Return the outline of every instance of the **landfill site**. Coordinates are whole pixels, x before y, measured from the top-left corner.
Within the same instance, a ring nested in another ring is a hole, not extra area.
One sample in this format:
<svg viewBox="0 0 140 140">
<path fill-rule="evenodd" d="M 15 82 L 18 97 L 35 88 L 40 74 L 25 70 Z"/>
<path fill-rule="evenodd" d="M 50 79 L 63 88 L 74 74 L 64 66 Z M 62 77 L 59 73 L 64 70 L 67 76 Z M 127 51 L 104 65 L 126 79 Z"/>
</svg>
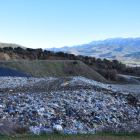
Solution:
<svg viewBox="0 0 140 140">
<path fill-rule="evenodd" d="M 89 79 L 80 76 L 70 77 L 66 77 L 54 78 L 52 77 L 44 78 L 24 77 L 10 76 L 1 76 L 0 79 L 0 125 L 4 126 L 4 121 L 15 124 L 18 126 L 29 127 L 30 131 L 35 134 L 46 133 L 52 133 L 55 129 L 68 134 L 79 134 L 90 133 L 94 134 L 100 132 L 105 132 L 109 131 L 117 133 L 121 132 L 124 133 L 126 132 L 129 133 L 139 130 L 140 126 L 140 111 L 139 106 L 140 100 L 139 95 L 140 89 L 140 85 L 124 85 L 106 84 L 102 83 Z"/>
</svg>

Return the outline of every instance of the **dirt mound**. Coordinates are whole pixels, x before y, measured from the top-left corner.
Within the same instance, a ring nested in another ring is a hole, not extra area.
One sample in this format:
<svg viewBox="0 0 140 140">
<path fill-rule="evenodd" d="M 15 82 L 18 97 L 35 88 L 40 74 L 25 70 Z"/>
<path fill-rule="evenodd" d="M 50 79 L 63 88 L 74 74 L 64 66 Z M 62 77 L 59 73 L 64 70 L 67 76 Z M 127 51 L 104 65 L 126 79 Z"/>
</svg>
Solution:
<svg viewBox="0 0 140 140">
<path fill-rule="evenodd" d="M 16 60 L 14 61 L 1 61 L 0 63 L 0 67 L 5 67 L 12 68 L 21 72 L 23 72 L 34 77 L 40 78 L 51 77 L 63 77 L 78 76 L 82 76 L 89 79 L 92 79 L 99 82 L 108 83 L 108 81 L 102 76 L 98 73 L 94 71 L 94 70 L 90 68 L 82 62 L 81 61 L 77 61 L 76 65 L 73 60 L 36 60 L 30 61 L 20 60 Z"/>
</svg>

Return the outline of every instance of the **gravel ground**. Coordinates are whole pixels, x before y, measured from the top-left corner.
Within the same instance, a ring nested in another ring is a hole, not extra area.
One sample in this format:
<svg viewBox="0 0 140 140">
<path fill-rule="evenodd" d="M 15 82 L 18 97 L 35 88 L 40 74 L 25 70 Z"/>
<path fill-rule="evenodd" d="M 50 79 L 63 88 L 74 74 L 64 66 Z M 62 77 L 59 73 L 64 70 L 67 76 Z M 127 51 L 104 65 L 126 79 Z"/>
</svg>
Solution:
<svg viewBox="0 0 140 140">
<path fill-rule="evenodd" d="M 99 82 L 94 81 L 96 82 L 93 83 L 87 82 L 87 80 L 90 81 L 89 79 L 83 79 L 83 77 L 79 77 L 81 80 L 81 78 L 84 80 L 76 81 L 75 82 L 74 77 L 63 77 L 59 78 L 46 78 L 42 79 L 36 78 L 30 78 L 28 81 L 27 78 L 23 79 L 22 78 L 19 80 L 15 82 L 15 81 L 10 79 L 9 81 L 6 79 L 7 82 L 4 83 L 5 79 L 2 80 L 4 81 L 0 83 L 4 84 L 1 87 L 1 91 L 8 91 L 13 90 L 13 92 L 28 92 L 32 93 L 36 92 L 37 93 L 44 92 L 48 92 L 60 90 L 66 91 L 65 90 L 88 89 L 92 89 L 101 91 L 102 87 L 103 88 L 109 87 L 105 85 L 107 84 L 103 84 Z M 68 82 L 69 83 L 65 86 L 60 86 L 64 84 L 64 82 Z M 20 82 L 20 83 L 17 82 L 21 81 Z M 77 76 L 76 78 L 78 78 Z M 23 80 L 23 84 L 22 82 Z M 17 84 L 14 84 L 15 83 Z"/>
<path fill-rule="evenodd" d="M 134 94 L 140 94 L 140 85 L 134 85 L 130 84 L 124 85 L 110 84 L 110 86 L 113 86 L 111 87 L 117 90 L 117 91 L 126 92 Z"/>
<path fill-rule="evenodd" d="M 9 84 L 3 82 L 3 85 L 1 85 L 0 90 L 3 91 L 8 91 L 13 88 L 14 92 L 28 92 L 32 93 L 37 92 L 46 92 L 61 90 L 68 90 L 85 89 L 93 89 L 97 91 L 106 90 L 106 88 L 116 91 L 120 93 L 133 93 L 131 94 L 136 95 L 140 94 L 140 85 L 132 84 L 126 84 L 122 85 L 116 84 L 104 84 L 99 82 L 95 82 L 95 85 L 93 84 L 88 83 L 84 81 L 85 80 L 79 82 L 75 82 L 73 81 L 73 77 L 64 77 L 60 78 L 50 78 L 44 79 L 32 78 L 28 80 L 26 77 L 23 84 L 22 81 L 22 78 L 19 79 L 19 80 L 15 80 L 16 78 L 12 81 L 13 80 L 6 80 L 9 78 L 3 78 L 10 83 L 7 83 Z M 59 86 L 63 83 L 66 82 L 66 81 L 70 83 L 76 83 L 73 85 L 69 84 L 66 86 Z M 21 82 L 21 83 L 17 84 L 20 80 Z M 17 81 L 17 82 L 15 85 L 14 83 Z M 2 78 L 1 80 L 3 81 Z M 22 82 L 22 85 L 21 84 Z"/>
</svg>

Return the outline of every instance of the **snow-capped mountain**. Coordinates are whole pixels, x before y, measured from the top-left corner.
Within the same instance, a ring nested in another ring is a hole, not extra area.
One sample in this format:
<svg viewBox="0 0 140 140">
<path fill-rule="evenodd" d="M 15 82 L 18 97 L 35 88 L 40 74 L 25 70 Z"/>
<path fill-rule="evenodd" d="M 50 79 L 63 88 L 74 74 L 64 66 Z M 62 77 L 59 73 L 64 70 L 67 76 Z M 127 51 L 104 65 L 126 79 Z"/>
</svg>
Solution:
<svg viewBox="0 0 140 140">
<path fill-rule="evenodd" d="M 94 45 L 103 44 L 115 44 L 128 45 L 135 42 L 140 41 L 140 37 L 136 38 L 131 38 L 133 37 L 127 38 L 118 37 L 114 38 L 110 38 L 103 40 L 93 41 L 88 44 Z"/>
<path fill-rule="evenodd" d="M 110 38 L 103 40 L 98 40 L 96 41 L 94 40 L 87 44 L 77 45 L 72 46 L 68 47 L 70 46 L 65 46 L 61 48 L 57 48 L 53 47 L 54 48 L 47 48 L 43 50 L 50 50 L 56 52 L 66 49 L 76 48 L 81 47 L 85 47 L 83 48 L 88 47 L 99 45 L 104 44 L 108 45 L 106 44 L 120 45 L 118 46 L 127 45 L 134 45 L 136 47 L 140 48 L 140 37 L 136 38 L 131 37 L 127 38 L 118 37 L 114 38 Z"/>
<path fill-rule="evenodd" d="M 140 37 L 136 38 L 130 37 L 132 38 L 126 38 L 118 37 L 116 38 L 110 38 L 103 40 L 93 41 L 87 44 L 77 45 L 72 46 L 70 47 L 66 46 L 61 48 L 53 48 L 47 49 L 49 48 L 45 49 L 48 50 L 56 52 L 62 51 L 66 53 L 69 53 L 77 55 L 91 56 L 103 58 L 113 59 L 124 60 L 129 58 L 125 56 L 131 56 L 130 54 L 133 54 L 137 52 L 140 52 Z"/>
</svg>

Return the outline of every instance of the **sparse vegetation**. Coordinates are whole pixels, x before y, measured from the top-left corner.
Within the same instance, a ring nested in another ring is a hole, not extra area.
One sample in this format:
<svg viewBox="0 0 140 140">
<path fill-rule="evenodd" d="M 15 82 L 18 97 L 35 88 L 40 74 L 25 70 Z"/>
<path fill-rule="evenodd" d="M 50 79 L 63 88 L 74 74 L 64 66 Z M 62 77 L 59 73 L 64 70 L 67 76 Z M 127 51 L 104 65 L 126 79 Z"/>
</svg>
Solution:
<svg viewBox="0 0 140 140">
<path fill-rule="evenodd" d="M 61 134 L 63 133 L 59 130 L 55 129 L 53 131 L 54 134 Z"/>
<path fill-rule="evenodd" d="M 17 48 L 13 48 L 10 46 L 8 47 L 0 48 L 0 59 L 3 60 L 17 59 L 20 60 L 74 60 L 73 64 L 75 65 L 79 64 L 78 63 L 77 59 L 81 61 L 94 70 L 98 72 L 108 80 L 117 81 L 118 77 L 117 78 L 117 73 L 129 74 L 134 75 L 140 75 L 140 69 L 136 68 L 128 67 L 117 60 L 112 60 L 112 61 L 105 58 L 102 60 L 101 58 L 97 58 L 97 60 L 95 57 L 85 56 L 80 55 L 76 56 L 74 54 L 70 54 L 62 52 L 59 52 L 55 53 L 51 51 L 44 50 L 44 52 L 41 48 L 37 49 L 33 49 L 29 48 L 24 49 L 18 46 Z M 54 72 L 55 74 L 54 66 L 55 68 L 54 64 L 51 64 L 50 66 Z M 41 66 L 45 63 L 41 61 L 42 62 L 38 62 Z M 21 68 L 14 67 L 16 68 L 14 69 L 21 70 Z M 62 63 L 63 67 L 65 67 L 64 64 L 65 63 Z M 69 74 L 72 74 L 70 71 Z M 13 66 L 12 68 L 14 68 Z M 31 75 L 33 75 L 32 73 Z"/>
<path fill-rule="evenodd" d="M 76 61 L 74 61 L 73 64 L 76 65 L 79 63 Z"/>
<path fill-rule="evenodd" d="M 118 80 L 118 75 L 117 71 L 113 69 L 109 70 L 103 69 L 99 69 L 98 72 L 104 77 L 109 80 L 116 81 Z"/>
<path fill-rule="evenodd" d="M 24 126 L 18 126 L 14 128 L 15 133 L 18 134 L 26 134 L 27 132 L 31 132 L 30 131 L 29 127 L 24 127 L 26 126 L 22 127 Z"/>
<path fill-rule="evenodd" d="M 0 66 L 5 67 L 11 68 L 11 66 L 15 69 L 20 71 L 38 78 L 47 77 L 62 77 L 77 76 L 81 76 L 98 81 L 106 83 L 108 83 L 108 81 L 102 76 L 92 69 L 90 68 L 86 65 L 80 61 L 76 61 L 78 62 L 78 65 L 75 65 L 73 64 L 74 60 L 63 61 L 63 60 L 45 61 L 44 60 L 32 61 L 18 60 L 20 61 L 2 61 L 0 64 Z"/>
</svg>

